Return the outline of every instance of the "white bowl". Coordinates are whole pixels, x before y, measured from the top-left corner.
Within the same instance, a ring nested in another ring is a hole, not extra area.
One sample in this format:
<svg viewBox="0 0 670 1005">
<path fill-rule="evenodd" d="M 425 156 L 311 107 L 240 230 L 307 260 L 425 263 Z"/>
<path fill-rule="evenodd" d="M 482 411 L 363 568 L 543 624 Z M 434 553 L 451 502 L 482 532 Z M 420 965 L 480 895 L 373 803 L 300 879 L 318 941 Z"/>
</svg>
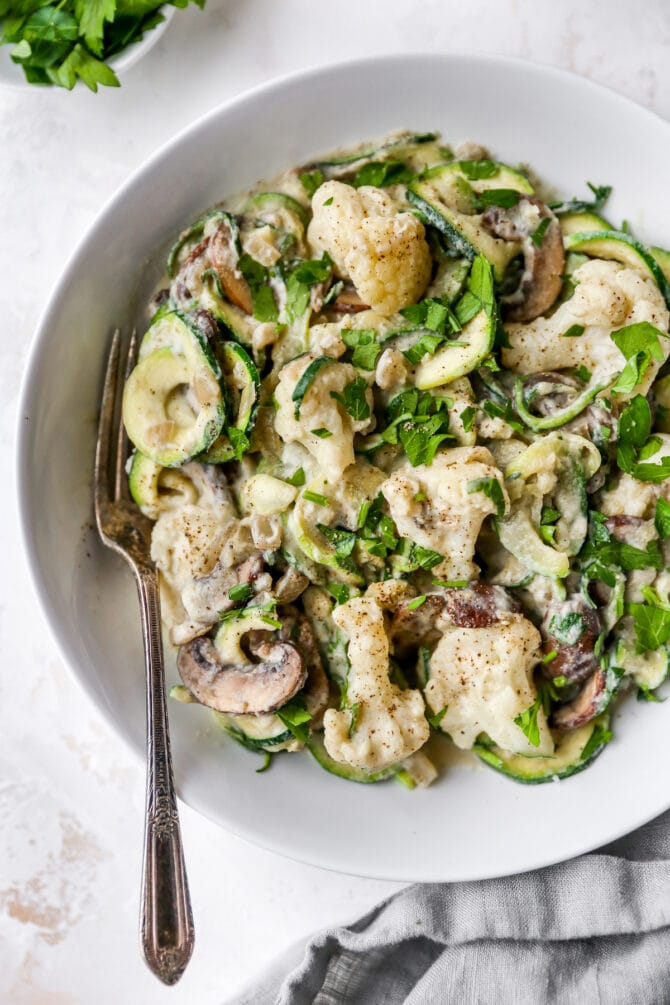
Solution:
<svg viewBox="0 0 670 1005">
<path fill-rule="evenodd" d="M 155 45 L 166 30 L 177 9 L 170 5 L 165 5 L 161 11 L 164 20 L 153 29 L 146 32 L 142 39 L 126 47 L 115 56 L 108 60 L 108 64 L 119 77 L 136 63 Z M 34 93 L 39 89 L 39 85 L 30 84 L 25 78 L 22 68 L 11 60 L 10 53 L 13 47 L 10 43 L 0 47 L 0 87 L 18 90 L 29 90 Z"/>
<path fill-rule="evenodd" d="M 582 79 L 536 65 L 489 57 L 408 55 L 353 63 L 305 73 L 256 89 L 209 114 L 168 144 L 132 177 L 101 214 L 74 255 L 47 306 L 33 346 L 20 408 L 19 489 L 25 541 L 39 597 L 61 650 L 83 686 L 114 727 L 139 754 L 144 749 L 144 700 L 139 618 L 133 583 L 125 566 L 99 544 L 91 527 L 91 478 L 93 439 L 103 360 L 113 328 L 131 329 L 163 267 L 165 250 L 178 230 L 219 198 L 337 146 L 380 136 L 393 128 L 441 129 L 446 142 L 470 138 L 484 143 L 504 161 L 529 163 L 565 196 L 586 192 L 586 180 L 615 186 L 607 214 L 616 221 L 625 217 L 644 239 L 670 245 L 670 212 L 665 165 L 670 159 L 670 127 L 643 108 Z M 182 798 L 210 818 L 242 836 L 286 855 L 322 866 L 373 877 L 426 881 L 482 878 L 532 869 L 597 847 L 646 821 L 670 806 L 670 790 L 665 769 L 670 703 L 649 705 L 626 699 L 614 718 L 615 739 L 592 767 L 565 783 L 522 786 L 489 770 L 454 765 L 428 790 L 408 792 L 393 783 L 357 786 L 324 773 L 306 754 L 278 757 L 269 772 L 256 775 L 257 758 L 225 738 L 206 709 L 172 704 L 170 713 L 177 784 Z M 173 659 L 168 659 L 168 680 L 176 680 Z"/>
</svg>

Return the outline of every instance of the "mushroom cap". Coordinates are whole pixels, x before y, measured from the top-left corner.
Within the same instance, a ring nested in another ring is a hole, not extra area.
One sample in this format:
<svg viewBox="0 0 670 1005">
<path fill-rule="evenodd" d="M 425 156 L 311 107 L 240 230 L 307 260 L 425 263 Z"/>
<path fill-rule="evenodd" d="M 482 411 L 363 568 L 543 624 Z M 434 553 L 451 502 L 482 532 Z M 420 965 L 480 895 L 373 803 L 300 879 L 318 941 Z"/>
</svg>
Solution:
<svg viewBox="0 0 670 1005">
<path fill-rule="evenodd" d="M 555 728 L 563 730 L 573 730 L 587 723 L 602 711 L 607 701 L 606 673 L 598 666 L 574 700 L 562 706 L 553 713 L 552 724 Z"/>
<path fill-rule="evenodd" d="M 403 655 L 408 649 L 421 645 L 434 646 L 439 640 L 448 624 L 465 628 L 480 628 L 489 627 L 500 619 L 501 614 L 513 613 L 519 609 L 517 604 L 502 587 L 473 581 L 465 588 L 447 588 L 439 592 L 428 594 L 420 607 L 413 607 L 411 599 L 400 604 L 392 617 L 390 633 L 396 654 Z"/>
<path fill-rule="evenodd" d="M 247 314 L 253 314 L 253 307 L 249 285 L 239 270 L 237 252 L 234 246 L 233 236 L 229 223 L 224 219 L 217 228 L 211 239 L 209 253 L 211 261 L 218 275 L 225 294 L 229 300 Z"/>
<path fill-rule="evenodd" d="M 547 654 L 555 652 L 556 656 L 549 662 L 542 665 L 542 673 L 546 678 L 565 677 L 569 683 L 582 683 L 597 669 L 598 661 L 595 655 L 595 646 L 601 627 L 597 613 L 580 596 L 576 595 L 567 601 L 551 604 L 540 627 L 543 638 L 543 651 Z M 582 630 L 578 639 L 571 644 L 556 638 L 552 633 L 551 625 L 554 619 L 560 619 L 571 614 L 578 614 L 582 620 Z"/>
<path fill-rule="evenodd" d="M 517 322 L 529 322 L 540 316 L 553 304 L 561 290 L 565 261 L 565 255 L 561 230 L 558 220 L 548 207 L 538 199 L 525 196 L 512 208 L 491 207 L 483 217 L 484 224 L 491 233 L 506 240 L 521 240 L 524 259 L 524 270 L 518 287 L 514 292 L 502 298 L 506 320 Z M 540 221 L 549 219 L 549 223 L 538 245 L 533 238 L 538 223 L 535 217 L 532 233 L 529 228 L 529 217 L 526 211 L 529 204 L 538 208 Z"/>
<path fill-rule="evenodd" d="M 286 704 L 302 687 L 307 677 L 302 656 L 296 647 L 286 642 L 264 642 L 257 647 L 256 654 L 261 662 L 244 664 L 223 663 L 213 641 L 207 637 L 197 637 L 180 649 L 177 660 L 177 667 L 183 682 L 199 702 L 217 711 L 232 714 L 259 714 L 272 712 Z"/>
</svg>

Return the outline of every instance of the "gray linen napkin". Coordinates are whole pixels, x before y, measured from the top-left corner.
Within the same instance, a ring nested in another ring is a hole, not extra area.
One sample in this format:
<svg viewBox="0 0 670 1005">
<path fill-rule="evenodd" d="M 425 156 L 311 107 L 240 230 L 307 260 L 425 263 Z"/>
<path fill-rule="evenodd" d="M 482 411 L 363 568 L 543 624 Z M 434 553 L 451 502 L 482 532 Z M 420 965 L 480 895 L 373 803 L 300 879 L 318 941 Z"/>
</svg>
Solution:
<svg viewBox="0 0 670 1005">
<path fill-rule="evenodd" d="M 435 1005 L 439 1003 L 537 1005 L 555 1002 L 568 1005 L 662 1005 L 670 1002 L 670 811 L 637 831 L 599 851 L 553 867 L 496 880 L 455 884 L 415 885 L 401 891 L 350 925 L 326 930 L 293 947 L 231 1005 L 397 1005 Z"/>
</svg>

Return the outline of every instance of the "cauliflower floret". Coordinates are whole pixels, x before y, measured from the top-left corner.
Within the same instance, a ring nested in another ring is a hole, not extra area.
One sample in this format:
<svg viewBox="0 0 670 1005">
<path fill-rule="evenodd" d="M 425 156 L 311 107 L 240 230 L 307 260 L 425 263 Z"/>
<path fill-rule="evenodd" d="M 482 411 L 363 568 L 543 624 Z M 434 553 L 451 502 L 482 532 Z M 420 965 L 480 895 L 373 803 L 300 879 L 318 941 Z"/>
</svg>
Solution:
<svg viewBox="0 0 670 1005">
<path fill-rule="evenodd" d="M 489 451 L 483 447 L 458 447 L 438 453 L 430 465 L 405 466 L 395 471 L 383 485 L 381 490 L 389 505 L 390 514 L 401 536 L 445 556 L 444 561 L 433 570 L 439 578 L 453 580 L 470 579 L 478 575 L 478 569 L 472 561 L 476 541 L 485 517 L 497 512 L 496 501 L 479 489 L 468 491 L 474 481 L 493 479 L 498 483 L 506 507 L 510 505 L 502 474 Z"/>
<path fill-rule="evenodd" d="M 532 745 L 514 719 L 535 703 L 537 697 L 531 673 L 540 658 L 541 637 L 536 628 L 520 614 L 506 614 L 496 624 L 481 628 L 448 628 L 433 653 L 430 662 L 430 676 L 425 688 L 426 700 L 435 715 L 446 709 L 440 721 L 440 728 L 449 734 L 458 748 L 470 749 L 480 733 L 485 733 L 504 750 L 527 755 L 551 755 L 555 747 L 542 706 L 537 711 L 539 745 Z"/>
<path fill-rule="evenodd" d="M 416 301 L 424 290 L 430 278 L 432 263 L 423 225 L 412 213 L 398 211 L 397 204 L 382 190 L 367 185 L 357 189 L 337 181 L 328 181 L 318 188 L 312 200 L 313 216 L 308 229 L 308 241 L 315 255 L 320 256 L 325 250 L 330 256 L 340 278 L 350 278 L 362 300 L 383 314 L 389 314 Z"/>
<path fill-rule="evenodd" d="M 226 527 L 233 515 L 227 506 L 214 508 L 188 504 L 178 510 L 162 514 L 152 528 L 151 557 L 159 570 L 161 578 L 161 593 L 164 621 L 173 625 L 184 620 L 186 614 L 181 600 L 182 592 L 195 577 L 202 576 L 210 572 L 219 558 L 226 539 Z"/>
<path fill-rule="evenodd" d="M 331 394 L 342 395 L 346 386 L 354 382 L 359 375 L 351 364 L 334 362 L 320 369 L 306 391 L 296 418 L 296 403 L 292 397 L 297 383 L 315 357 L 308 353 L 285 365 L 280 372 L 275 395 L 277 406 L 274 429 L 285 443 L 298 442 L 308 449 L 327 478 L 337 481 L 344 470 L 355 461 L 353 444 L 354 434 L 370 431 L 374 426 L 372 390 L 366 386 L 364 393 L 368 414 L 365 418 L 355 420 Z M 324 438 L 312 431 L 326 429 L 332 434 Z"/>
<path fill-rule="evenodd" d="M 550 318 L 540 317 L 527 324 L 506 324 L 510 347 L 502 350 L 504 366 L 521 373 L 531 373 L 585 365 L 598 382 L 609 382 L 624 366 L 624 357 L 610 337 L 612 331 L 637 322 L 646 321 L 667 332 L 669 315 L 662 294 L 652 279 L 612 261 L 593 260 L 585 263 L 574 271 L 573 278 L 577 285 L 573 296 L 559 307 Z M 645 394 L 653 381 L 663 361 L 654 359 L 650 362 L 643 379 L 634 389 L 635 394 Z M 561 337 L 573 325 L 585 326 L 579 337 Z M 662 338 L 661 343 L 665 357 L 670 350 L 670 342 Z"/>
<path fill-rule="evenodd" d="M 624 515 L 652 520 L 655 514 L 656 502 L 660 496 L 670 501 L 670 484 L 667 480 L 657 484 L 639 481 L 629 474 L 620 472 L 612 488 L 602 492 L 599 508 L 606 516 Z M 664 458 L 670 457 L 670 433 L 653 433 L 661 441 L 656 452 L 647 458 L 646 464 L 661 464 Z"/>
<path fill-rule="evenodd" d="M 352 732 L 352 713 L 348 710 L 328 709 L 324 716 L 324 740 L 327 751 L 333 759 L 370 772 L 376 772 L 402 761 L 418 750 L 429 738 L 429 727 L 425 717 L 423 698 L 418 690 L 402 690 L 389 680 L 389 644 L 385 629 L 383 611 L 372 595 L 365 595 L 353 599 L 333 611 L 333 621 L 349 635 L 348 655 L 350 666 L 347 684 L 347 700 L 349 707 L 358 706 L 355 727 Z"/>
</svg>

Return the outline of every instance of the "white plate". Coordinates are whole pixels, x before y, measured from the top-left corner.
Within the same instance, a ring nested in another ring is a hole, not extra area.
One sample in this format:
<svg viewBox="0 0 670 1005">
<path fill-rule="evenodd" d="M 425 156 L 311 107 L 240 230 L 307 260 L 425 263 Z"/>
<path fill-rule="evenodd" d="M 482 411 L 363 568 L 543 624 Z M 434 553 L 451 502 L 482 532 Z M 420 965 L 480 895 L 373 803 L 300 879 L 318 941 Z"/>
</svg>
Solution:
<svg viewBox="0 0 670 1005">
<path fill-rule="evenodd" d="M 118 76 L 123 74 L 138 61 L 155 45 L 166 30 L 170 21 L 176 12 L 176 8 L 166 5 L 162 11 L 164 20 L 153 29 L 146 32 L 142 39 L 128 46 L 115 56 L 107 61 Z M 0 87 L 18 90 L 28 90 L 34 93 L 39 91 L 39 85 L 30 84 L 26 79 L 23 71 L 20 66 L 13 62 L 10 55 L 13 45 L 7 44 L 0 47 Z"/>
<path fill-rule="evenodd" d="M 91 533 L 90 485 L 94 428 L 103 358 L 113 327 L 131 328 L 162 268 L 164 250 L 181 227 L 224 195 L 343 144 L 373 138 L 395 128 L 441 129 L 445 140 L 478 139 L 505 161 L 528 163 L 567 197 L 585 192 L 586 180 L 615 186 L 607 214 L 615 221 L 625 218 L 649 242 L 670 244 L 670 213 L 666 165 L 670 160 L 670 127 L 649 112 L 582 79 L 536 65 L 488 57 L 397 56 L 321 69 L 261 87 L 209 114 L 169 144 L 131 178 L 96 221 L 69 264 L 48 305 L 34 343 L 20 409 L 19 486 L 25 540 L 39 596 L 61 650 L 90 696 L 115 728 L 139 753 L 144 747 L 143 673 L 138 612 L 130 573 Z M 307 755 L 278 757 L 268 773 L 256 775 L 257 758 L 223 737 L 206 709 L 171 704 L 170 713 L 178 789 L 184 801 L 232 831 L 276 851 L 321 866 L 372 877 L 424 881 L 483 878 L 533 869 L 594 848 L 645 822 L 670 806 L 670 783 L 666 768 L 670 704 L 639 704 L 632 697 L 615 714 L 615 740 L 591 768 L 566 782 L 525 787 L 487 770 L 455 766 L 428 790 L 408 792 L 394 783 L 366 786 L 351 784 L 324 773 Z M 177 679 L 169 659 L 169 680 Z"/>
</svg>

